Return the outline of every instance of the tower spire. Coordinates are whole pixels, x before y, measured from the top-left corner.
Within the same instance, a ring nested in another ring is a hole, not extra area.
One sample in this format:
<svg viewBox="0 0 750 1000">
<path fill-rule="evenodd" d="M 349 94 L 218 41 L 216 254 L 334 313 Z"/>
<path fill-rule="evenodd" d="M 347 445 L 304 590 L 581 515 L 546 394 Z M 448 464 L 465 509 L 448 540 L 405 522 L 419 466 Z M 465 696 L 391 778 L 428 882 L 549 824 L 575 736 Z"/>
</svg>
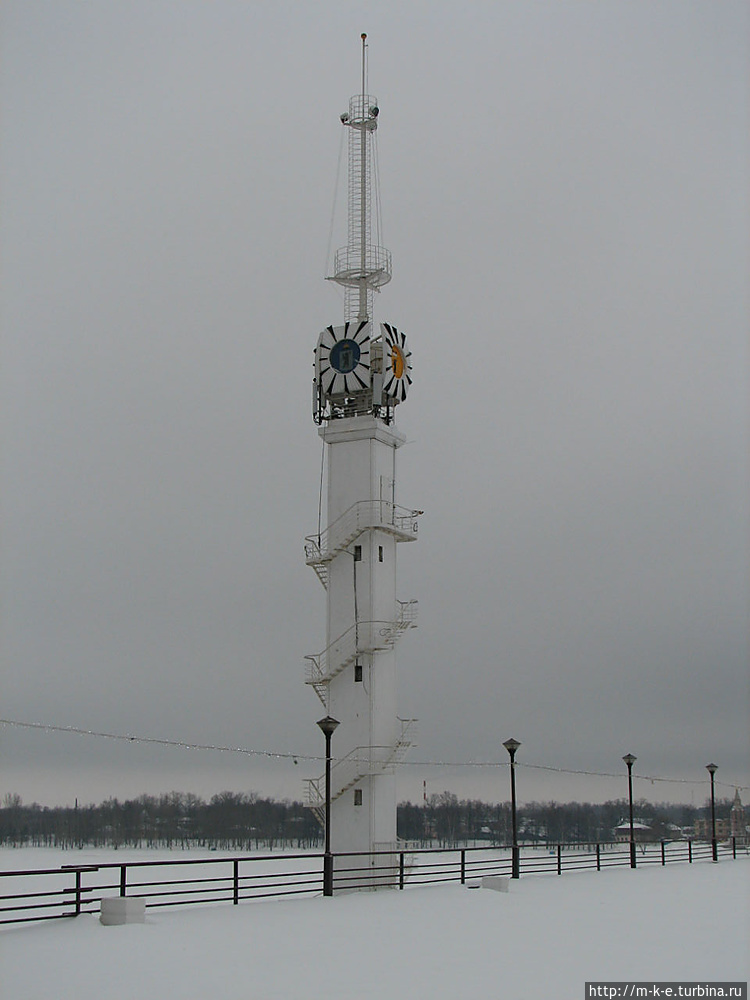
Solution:
<svg viewBox="0 0 750 1000">
<path fill-rule="evenodd" d="M 373 190 L 375 185 L 373 144 L 378 124 L 379 107 L 376 96 L 367 94 L 367 34 L 362 32 L 361 79 L 361 91 L 350 99 L 349 110 L 340 116 L 342 124 L 349 128 L 348 147 L 348 241 L 346 246 L 336 251 L 331 279 L 345 288 L 345 320 L 365 322 L 372 320 L 372 305 L 373 293 L 391 280 L 391 256 L 389 251 L 373 242 L 372 225 Z"/>
</svg>

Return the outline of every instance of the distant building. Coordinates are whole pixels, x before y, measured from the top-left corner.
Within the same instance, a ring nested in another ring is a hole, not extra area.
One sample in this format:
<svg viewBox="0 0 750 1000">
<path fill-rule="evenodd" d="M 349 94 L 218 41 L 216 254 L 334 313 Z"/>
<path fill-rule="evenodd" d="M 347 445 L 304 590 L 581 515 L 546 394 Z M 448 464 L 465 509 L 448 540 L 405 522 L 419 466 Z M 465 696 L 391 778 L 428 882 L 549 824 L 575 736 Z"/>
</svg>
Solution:
<svg viewBox="0 0 750 1000">
<path fill-rule="evenodd" d="M 689 839 L 692 831 L 675 824 L 670 823 L 666 825 L 667 836 L 673 840 L 682 840 Z"/>
<path fill-rule="evenodd" d="M 696 820 L 694 824 L 694 838 L 700 840 L 711 841 L 712 837 L 712 833 L 711 816 L 706 817 L 702 817 Z M 730 820 L 726 818 L 715 817 L 716 839 L 720 841 L 726 840 L 731 836 L 730 831 Z"/>
<path fill-rule="evenodd" d="M 640 820 L 634 820 L 633 825 L 633 838 L 635 842 L 651 842 L 654 838 L 652 827 Z M 630 825 L 629 820 L 623 820 L 614 830 L 615 842 L 630 842 Z"/>
</svg>

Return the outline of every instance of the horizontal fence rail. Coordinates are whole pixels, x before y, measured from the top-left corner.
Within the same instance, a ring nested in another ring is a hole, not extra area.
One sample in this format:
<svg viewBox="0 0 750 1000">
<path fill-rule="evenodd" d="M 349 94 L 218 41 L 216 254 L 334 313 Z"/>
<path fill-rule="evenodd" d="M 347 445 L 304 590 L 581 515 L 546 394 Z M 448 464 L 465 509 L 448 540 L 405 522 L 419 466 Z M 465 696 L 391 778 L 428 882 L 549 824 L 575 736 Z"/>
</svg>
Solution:
<svg viewBox="0 0 750 1000">
<path fill-rule="evenodd" d="M 74 917 L 84 913 L 99 913 L 102 898 L 114 896 L 143 898 L 147 908 L 226 903 L 238 905 L 240 901 L 322 894 L 324 856 L 321 852 L 194 859 L 112 862 L 90 865 L 67 865 L 55 868 L 0 872 L 0 925 Z M 405 887 L 450 882 L 469 883 L 491 875 L 511 876 L 511 849 L 483 847 L 419 848 L 397 845 L 389 850 L 334 855 L 334 891 Z M 630 865 L 630 843 L 602 843 L 589 845 L 558 844 L 547 848 L 527 845 L 520 847 L 520 876 L 590 870 Z M 666 841 L 636 845 L 637 866 L 712 860 L 712 843 L 699 841 Z M 748 853 L 747 845 L 739 847 L 734 840 L 718 845 L 718 859 L 735 858 L 739 852 Z"/>
<path fill-rule="evenodd" d="M 260 898 L 320 893 L 322 881 L 322 854 L 260 855 L 220 858 L 139 861 L 123 863 L 108 862 L 94 865 L 64 866 L 60 868 L 0 872 L 0 924 L 71 917 L 84 913 L 99 913 L 102 898 L 110 896 L 127 896 L 143 898 L 147 908 L 182 906 L 201 903 L 231 903 Z"/>
</svg>

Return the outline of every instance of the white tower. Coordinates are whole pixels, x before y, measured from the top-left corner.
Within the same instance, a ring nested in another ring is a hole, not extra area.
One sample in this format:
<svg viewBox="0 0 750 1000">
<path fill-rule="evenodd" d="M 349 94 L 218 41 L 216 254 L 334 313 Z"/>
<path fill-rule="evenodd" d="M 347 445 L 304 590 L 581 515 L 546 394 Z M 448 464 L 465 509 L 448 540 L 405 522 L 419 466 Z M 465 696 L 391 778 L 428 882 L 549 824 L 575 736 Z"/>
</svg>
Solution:
<svg viewBox="0 0 750 1000">
<path fill-rule="evenodd" d="M 306 539 L 306 559 L 327 591 L 326 646 L 319 654 L 307 656 L 306 677 L 329 715 L 340 721 L 332 741 L 331 798 L 331 848 L 333 852 L 370 852 L 355 867 L 369 866 L 388 879 L 388 858 L 371 853 L 394 849 L 396 841 L 395 768 L 413 741 L 415 720 L 399 719 L 396 712 L 396 644 L 404 631 L 416 624 L 416 601 L 397 601 L 397 543 L 416 539 L 418 511 L 396 505 L 396 450 L 406 441 L 393 422 L 395 407 L 405 399 L 411 380 L 411 357 L 404 335 L 389 323 L 372 324 L 373 293 L 391 279 L 391 254 L 373 242 L 374 144 L 379 112 L 376 98 L 366 93 L 366 36 L 362 34 L 362 87 L 340 119 L 349 132 L 348 244 L 336 252 L 332 280 L 345 288 L 345 324 L 328 327 L 320 334 L 315 352 L 314 417 L 325 445 L 328 471 L 326 529 Z M 326 784 L 323 777 L 309 781 L 307 802 L 323 820 Z"/>
</svg>

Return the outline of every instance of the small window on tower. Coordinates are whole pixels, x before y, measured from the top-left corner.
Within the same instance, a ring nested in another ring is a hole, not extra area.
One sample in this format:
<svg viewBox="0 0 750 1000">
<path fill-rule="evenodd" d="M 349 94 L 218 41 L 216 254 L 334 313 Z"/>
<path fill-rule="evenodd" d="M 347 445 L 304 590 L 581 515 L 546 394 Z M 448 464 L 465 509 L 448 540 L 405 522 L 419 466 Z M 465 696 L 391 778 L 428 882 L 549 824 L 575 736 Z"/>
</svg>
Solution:
<svg viewBox="0 0 750 1000">
<path fill-rule="evenodd" d="M 362 806 L 362 789 L 354 789 L 354 806 Z"/>
<path fill-rule="evenodd" d="M 362 545 L 354 545 L 354 561 L 362 561 Z"/>
<path fill-rule="evenodd" d="M 382 545 L 378 547 L 378 552 L 379 562 L 383 563 L 384 559 L 384 550 Z"/>
<path fill-rule="evenodd" d="M 361 663 L 357 662 L 354 666 L 354 678 L 355 682 L 362 682 L 363 678 L 363 672 Z"/>
</svg>

